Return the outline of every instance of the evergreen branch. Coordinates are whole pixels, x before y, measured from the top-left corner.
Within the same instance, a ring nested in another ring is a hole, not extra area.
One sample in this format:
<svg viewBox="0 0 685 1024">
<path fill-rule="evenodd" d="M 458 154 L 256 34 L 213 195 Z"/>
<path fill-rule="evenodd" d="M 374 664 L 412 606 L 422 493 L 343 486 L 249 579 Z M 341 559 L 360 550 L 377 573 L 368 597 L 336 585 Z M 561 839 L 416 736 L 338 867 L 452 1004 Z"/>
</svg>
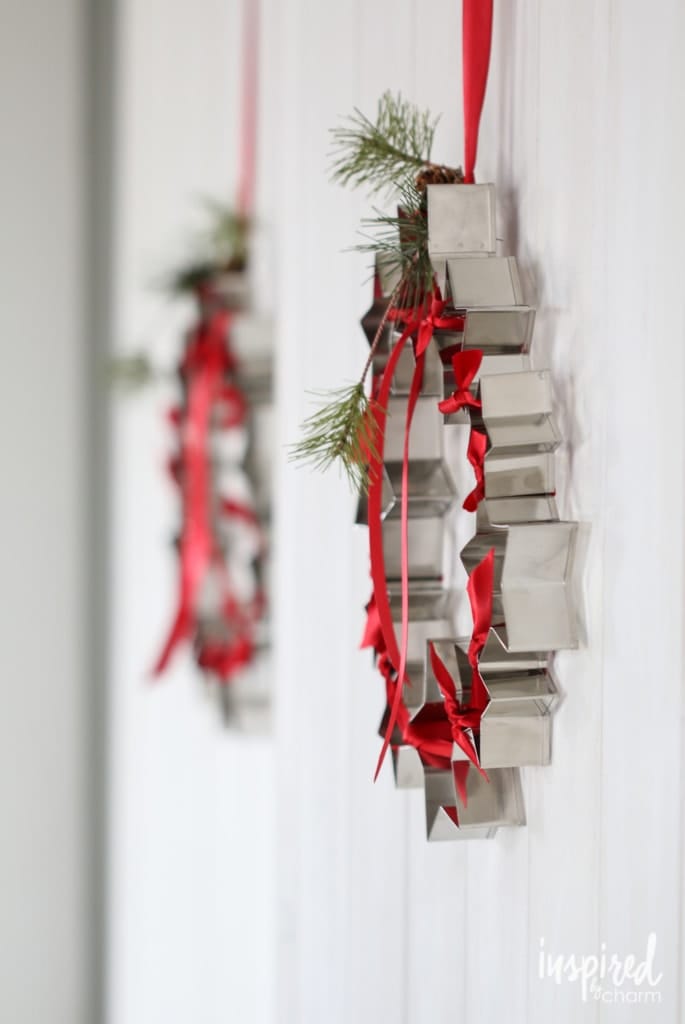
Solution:
<svg viewBox="0 0 685 1024">
<path fill-rule="evenodd" d="M 390 297 L 370 348 L 359 382 L 354 385 L 324 394 L 331 400 L 302 424 L 304 439 L 292 448 L 290 459 L 310 462 L 315 468 L 325 470 L 336 461 L 340 462 L 354 490 L 358 493 L 366 493 L 370 482 L 369 462 L 380 458 L 376 442 L 376 423 L 373 413 L 378 404 L 375 400 L 367 398 L 364 388 L 366 378 L 390 315 L 406 286 L 406 271 Z"/>
<path fill-rule="evenodd" d="M 180 293 L 195 290 L 215 274 L 223 272 L 241 272 L 246 269 L 248 258 L 249 236 L 251 224 L 248 218 L 233 211 L 230 207 L 211 198 L 206 198 L 204 204 L 207 214 L 208 223 L 195 241 L 196 258 L 173 273 L 167 283 L 173 292 Z"/>
<path fill-rule="evenodd" d="M 412 183 L 405 183 L 400 190 L 400 204 L 396 216 L 386 215 L 376 209 L 376 217 L 363 220 L 361 224 L 369 230 L 361 235 L 368 240 L 356 247 L 358 251 L 373 253 L 382 263 L 389 273 L 402 275 L 404 286 L 396 303 L 403 308 L 420 305 L 426 294 L 432 290 L 433 269 L 428 250 L 428 233 L 425 198 Z"/>
<path fill-rule="evenodd" d="M 136 353 L 129 355 L 113 357 L 107 363 L 107 371 L 110 382 L 115 386 L 123 390 L 134 391 L 140 390 L 149 384 L 157 375 L 149 359 L 145 353 Z"/>
<path fill-rule="evenodd" d="M 325 470 L 338 461 L 356 492 L 365 491 L 368 487 L 368 458 L 377 458 L 375 419 L 373 413 L 375 401 L 366 397 L 363 381 L 356 384 L 320 394 L 330 399 L 302 423 L 303 439 L 292 447 L 290 460 L 310 462 L 316 469 Z"/>
<path fill-rule="evenodd" d="M 372 121 L 357 108 L 344 125 L 333 130 L 333 152 L 332 179 L 344 185 L 369 186 L 371 193 L 396 187 L 397 183 L 429 164 L 437 118 L 433 119 L 428 111 L 422 111 L 398 95 L 387 92 L 379 100 L 376 121 Z"/>
</svg>

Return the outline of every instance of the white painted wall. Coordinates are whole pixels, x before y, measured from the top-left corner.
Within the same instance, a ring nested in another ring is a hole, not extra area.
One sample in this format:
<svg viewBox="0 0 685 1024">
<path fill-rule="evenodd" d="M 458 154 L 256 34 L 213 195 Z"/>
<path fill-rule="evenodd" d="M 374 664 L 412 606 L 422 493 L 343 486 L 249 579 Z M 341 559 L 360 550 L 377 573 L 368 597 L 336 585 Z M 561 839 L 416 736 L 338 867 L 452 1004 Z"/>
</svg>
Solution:
<svg viewBox="0 0 685 1024">
<path fill-rule="evenodd" d="M 557 658 L 557 675 L 567 698 L 557 716 L 553 767 L 524 772 L 529 827 L 486 844 L 426 847 L 420 795 L 391 793 L 388 768 L 376 788 L 371 785 L 382 690 L 357 646 L 368 588 L 364 540 L 351 532 L 352 505 L 339 482 L 283 471 L 283 676 L 280 681 L 279 760 L 292 767 L 280 786 L 280 835 L 290 839 L 278 889 L 286 895 L 286 938 L 279 960 L 283 1021 L 468 1021 L 472 1024 L 682 1019 L 682 672 L 684 307 L 679 254 L 684 225 L 682 128 L 684 8 L 677 2 L 497 0 L 494 51 L 481 140 L 480 179 L 497 181 L 502 208 L 499 232 L 522 262 L 531 296 L 540 305 L 533 361 L 552 367 L 566 445 L 560 456 L 560 508 L 584 524 L 587 542 L 584 612 L 585 649 Z M 444 114 L 436 152 L 447 162 L 461 154 L 459 4 L 453 0 L 318 4 L 292 0 L 284 36 L 284 118 L 283 195 L 295 195 L 304 179 L 307 193 L 283 212 L 289 257 L 281 284 L 284 436 L 293 436 L 306 408 L 303 387 L 327 387 L 355 374 L 365 348 L 355 320 L 368 301 L 358 260 L 339 251 L 353 240 L 358 216 L 368 205 L 326 183 L 326 129 L 355 103 L 371 111 L 380 90 L 391 86 Z M 537 979 L 539 937 L 550 952 L 594 953 L 605 940 L 610 950 L 643 955 L 649 931 L 656 932 L 663 1001 L 659 1008 L 580 1002 L 576 988 Z"/>
<path fill-rule="evenodd" d="M 85 110 L 83 91 L 85 25 L 79 0 L 17 3 L 0 2 L 0 138 L 3 146 L 0 164 L 0 300 L 2 311 L 0 430 L 2 441 L 1 617 L 0 674 L 3 695 L 0 722 L 0 1019 L 15 1024 L 43 1024 L 48 1021 L 87 1022 L 95 966 L 91 950 L 88 897 L 91 839 L 88 817 L 89 769 L 86 601 L 86 374 L 84 270 L 86 171 L 84 156 Z"/>
<path fill-rule="evenodd" d="M 112 745 L 110 1016 L 112 1024 L 232 1020 L 309 1024 L 383 1021 L 539 1024 L 682 1020 L 682 589 L 684 316 L 679 251 L 685 225 L 682 46 L 685 11 L 677 0 L 641 5 L 635 0 L 497 0 L 493 61 L 481 139 L 479 178 L 498 183 L 505 250 L 518 254 L 538 314 L 534 362 L 552 367 L 566 445 L 560 455 L 560 508 L 584 524 L 586 569 L 583 605 L 584 649 L 556 660 L 565 700 L 556 718 L 553 767 L 524 773 L 529 826 L 485 844 L 426 846 L 420 795 L 394 793 L 388 771 L 372 786 L 382 689 L 358 643 L 369 586 L 365 537 L 352 528 L 353 502 L 337 478 L 318 478 L 278 460 L 276 749 L 227 738 L 202 700 L 188 658 L 156 689 L 142 679 L 173 604 L 174 561 L 164 544 L 175 523 L 174 495 L 154 469 L 165 453 L 161 394 L 117 403 L 114 426 Z M 331 386 L 356 375 L 366 347 L 356 322 L 370 301 L 363 258 L 345 252 L 369 203 L 328 183 L 328 128 L 355 104 L 369 111 L 388 86 L 443 114 L 436 150 L 447 163 L 461 154 L 459 3 L 454 0 L 359 0 L 344 4 L 270 0 L 266 19 L 265 162 L 261 201 L 277 228 L 280 437 L 292 441 L 309 406 L 304 389 Z M 176 256 L 197 193 L 230 189 L 235 163 L 236 10 L 228 0 L 122 0 L 118 40 L 116 259 L 116 333 L 123 348 L 149 335 L 159 303 L 144 284 Z M 663 1004 L 649 1008 L 581 1002 L 575 986 L 537 979 L 539 938 L 551 953 L 596 953 L 601 948 L 640 955 L 655 931 Z"/>
<path fill-rule="evenodd" d="M 164 415 L 176 396 L 172 381 L 138 395 L 116 397 L 112 427 L 110 773 L 107 1020 L 112 1023 L 272 1021 L 275 933 L 273 748 L 268 740 L 241 737 L 224 729 L 217 706 L 208 700 L 188 650 L 178 655 L 161 681 L 152 683 L 148 675 L 170 624 L 176 601 L 176 558 L 171 543 L 180 521 L 177 494 L 164 469 L 173 440 Z M 219 0 L 168 2 L 164 0 L 121 0 L 117 8 L 115 94 L 114 309 L 113 334 L 117 353 L 146 348 L 159 363 L 173 369 L 190 310 L 171 307 L 158 282 L 187 255 L 187 244 L 204 225 L 202 199 L 208 196 L 231 202 L 236 185 L 241 33 L 238 4 Z M 273 216 L 272 186 L 266 176 L 259 185 L 258 214 L 267 228 Z M 268 157 L 273 113 L 265 108 L 260 121 L 261 153 Z M 273 47 L 271 25 L 264 21 L 264 47 Z"/>
</svg>

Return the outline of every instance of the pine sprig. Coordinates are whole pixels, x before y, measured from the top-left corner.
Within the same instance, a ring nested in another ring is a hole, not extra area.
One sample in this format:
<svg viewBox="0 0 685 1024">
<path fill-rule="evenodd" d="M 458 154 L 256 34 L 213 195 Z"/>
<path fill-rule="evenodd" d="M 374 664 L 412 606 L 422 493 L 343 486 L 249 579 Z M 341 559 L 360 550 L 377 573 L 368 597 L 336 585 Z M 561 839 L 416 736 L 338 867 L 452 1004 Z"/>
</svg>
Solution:
<svg viewBox="0 0 685 1024">
<path fill-rule="evenodd" d="M 329 400 L 302 423 L 303 439 L 291 448 L 291 460 L 310 462 L 316 469 L 325 470 L 335 463 L 339 463 L 356 492 L 366 491 L 368 487 L 368 458 L 377 458 L 375 420 L 373 414 L 375 401 L 367 396 L 362 381 L 352 385 L 319 395 Z"/>
<path fill-rule="evenodd" d="M 107 365 L 107 372 L 110 383 L 122 390 L 131 391 L 138 391 L 150 384 L 157 374 L 146 353 L 141 352 L 128 355 L 123 355 L 110 359 Z"/>
<path fill-rule="evenodd" d="M 208 228 L 204 237 L 204 243 L 216 263 L 220 266 L 238 270 L 244 269 L 247 263 L 249 235 L 251 227 L 250 219 L 225 204 L 210 198 L 204 201 L 209 217 Z"/>
<path fill-rule="evenodd" d="M 432 288 L 433 269 L 428 250 L 428 231 L 425 200 L 413 183 L 409 182 L 400 187 L 398 213 L 394 216 L 375 210 L 376 216 L 362 220 L 362 237 L 368 239 L 355 248 L 359 251 L 373 253 L 391 276 L 402 278 L 404 285 L 397 299 L 397 304 L 403 307 L 420 305 Z"/>
<path fill-rule="evenodd" d="M 207 215 L 207 222 L 204 228 L 197 236 L 195 242 L 196 258 L 174 273 L 169 282 L 171 290 L 178 293 L 193 291 L 204 283 L 215 274 L 225 272 L 241 272 L 246 269 L 248 260 L 249 237 L 251 226 L 250 220 L 243 215 L 235 212 L 231 207 L 212 199 L 205 199 L 204 204 Z"/>
<path fill-rule="evenodd" d="M 403 180 L 429 163 L 437 120 L 430 117 L 429 111 L 421 111 L 399 95 L 385 92 L 379 101 L 375 123 L 357 108 L 343 126 L 333 129 L 333 151 L 332 178 L 343 185 L 365 186 L 373 193 L 396 187 L 398 182 Z"/>
<path fill-rule="evenodd" d="M 333 130 L 334 154 L 332 178 L 344 185 L 365 186 L 373 193 L 391 189 L 399 198 L 398 213 L 393 216 L 375 210 L 376 216 L 363 222 L 366 241 L 355 248 L 373 254 L 387 272 L 400 280 L 388 300 L 384 315 L 377 329 L 359 384 L 328 393 L 328 401 L 302 424 L 303 438 L 292 450 L 291 458 L 312 463 L 315 468 L 324 469 L 339 461 L 356 491 L 368 489 L 369 462 L 377 459 L 372 401 L 365 395 L 365 381 L 392 310 L 421 309 L 433 289 L 433 269 L 428 250 L 426 186 L 461 182 L 463 178 L 461 170 L 432 163 L 430 157 L 437 120 L 398 96 L 387 92 L 380 98 L 375 123 L 357 109 L 344 125 Z"/>
</svg>

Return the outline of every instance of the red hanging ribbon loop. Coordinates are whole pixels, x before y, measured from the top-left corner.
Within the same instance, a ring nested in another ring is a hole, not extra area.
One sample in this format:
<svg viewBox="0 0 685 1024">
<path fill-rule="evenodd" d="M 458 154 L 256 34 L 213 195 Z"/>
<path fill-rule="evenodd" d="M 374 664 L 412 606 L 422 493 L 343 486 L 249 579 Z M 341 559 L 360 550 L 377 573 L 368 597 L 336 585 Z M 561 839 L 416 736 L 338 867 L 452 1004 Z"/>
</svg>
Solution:
<svg viewBox="0 0 685 1024">
<path fill-rule="evenodd" d="M 474 173 L 477 155 L 479 126 L 486 88 L 491 50 L 493 7 L 493 0 L 463 0 L 462 19 L 464 133 L 464 182 L 471 185 L 474 181 Z"/>
<path fill-rule="evenodd" d="M 444 706 L 455 743 L 462 749 L 471 763 L 487 778 L 480 766 L 477 753 L 466 731 L 478 728 L 480 720 L 480 712 L 472 707 L 462 707 L 458 699 L 455 682 L 434 648 L 434 644 L 430 643 L 429 647 L 431 667 L 443 697 Z"/>
<path fill-rule="evenodd" d="M 241 116 L 240 167 L 237 201 L 238 212 L 245 218 L 250 217 L 253 211 L 256 173 L 257 106 L 258 100 L 258 63 L 259 9 L 258 0 L 245 0 L 243 7 L 244 28 L 242 101 Z"/>
<path fill-rule="evenodd" d="M 378 777 L 391 737 L 398 713 L 403 694 L 408 646 L 409 609 L 408 552 L 408 491 L 409 445 L 412 419 L 423 381 L 424 355 L 417 355 L 407 406 L 403 450 L 401 494 L 401 634 L 400 657 L 396 692 L 392 703 L 386 732 L 376 768 L 374 779 Z"/>
</svg>

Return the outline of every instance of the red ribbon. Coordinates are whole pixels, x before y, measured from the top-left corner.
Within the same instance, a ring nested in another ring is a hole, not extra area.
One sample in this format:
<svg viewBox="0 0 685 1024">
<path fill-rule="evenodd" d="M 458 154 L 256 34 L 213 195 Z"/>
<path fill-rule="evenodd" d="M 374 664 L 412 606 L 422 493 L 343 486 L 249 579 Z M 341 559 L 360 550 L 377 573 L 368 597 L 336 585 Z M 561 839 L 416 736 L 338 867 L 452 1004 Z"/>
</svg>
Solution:
<svg viewBox="0 0 685 1024">
<path fill-rule="evenodd" d="M 245 0 L 243 7 L 244 33 L 243 58 L 244 62 L 243 71 L 241 124 L 240 169 L 238 190 L 237 207 L 240 214 L 245 217 L 250 216 L 253 210 L 256 170 L 257 82 L 258 62 L 259 14 L 258 0 Z"/>
<path fill-rule="evenodd" d="M 375 599 L 375 609 L 384 639 L 384 650 L 392 665 L 397 667 L 398 680 L 393 694 L 387 726 L 374 777 L 378 778 L 402 704 L 402 692 L 405 679 L 409 610 L 408 563 L 408 479 L 409 441 L 412 418 L 421 387 L 425 352 L 436 329 L 463 330 L 463 317 L 444 317 L 445 303 L 436 287 L 429 300 L 417 309 L 390 309 L 388 320 L 404 323 L 405 327 L 385 367 L 376 399 L 378 406 L 376 413 L 376 458 L 369 461 L 369 504 L 368 509 L 371 567 Z M 403 450 L 401 508 L 401 640 L 398 651 L 388 600 L 382 544 L 381 510 L 382 464 L 386 415 L 384 409 L 389 397 L 391 382 L 401 351 L 409 337 L 416 335 L 415 351 L 416 363 L 408 401 Z M 466 390 L 477 372 L 483 355 L 477 349 L 453 356 L 457 382 Z M 464 404 L 475 404 L 475 400 L 467 390 Z"/>
<path fill-rule="evenodd" d="M 466 784 L 469 763 L 477 763 L 477 755 L 463 729 L 477 723 L 488 699 L 478 668 L 478 656 L 484 645 L 492 615 L 494 548 L 468 581 L 474 619 L 474 631 L 469 650 L 469 661 L 472 666 L 472 707 L 465 711 L 459 707 L 453 680 L 431 646 L 431 657 L 444 702 L 438 718 L 432 718 L 424 707 L 421 720 L 411 723 L 403 699 L 408 639 L 408 484 L 409 438 L 413 413 L 421 387 L 425 351 L 436 329 L 463 331 L 464 321 L 462 316 L 444 317 L 445 305 L 436 286 L 429 302 L 409 310 L 391 309 L 387 319 L 405 324 L 403 331 L 386 364 L 379 384 L 374 389 L 375 454 L 369 458 L 368 520 L 373 594 L 367 608 L 367 617 L 362 646 L 373 646 L 378 656 L 378 666 L 386 681 L 389 715 L 374 778 L 378 776 L 396 725 L 400 728 L 404 742 L 416 747 L 424 763 L 443 768 L 451 765 L 458 793 L 465 804 L 467 799 Z M 416 364 L 408 399 L 403 451 L 401 506 L 401 582 L 402 636 L 398 651 L 388 596 L 382 537 L 382 471 L 386 414 L 392 378 L 407 339 L 414 335 Z M 465 181 L 473 182 L 479 124 L 487 79 L 492 23 L 492 0 L 463 0 L 464 34 Z M 481 408 L 469 389 L 481 362 L 482 352 L 457 352 L 452 359 L 457 387 L 452 397 L 439 404 L 442 412 L 452 412 L 466 406 Z M 467 500 L 475 500 L 482 486 L 481 440 L 470 440 L 469 456 L 476 471 L 477 486 Z M 451 746 L 456 741 L 467 754 L 468 760 L 451 764 Z M 378 280 L 373 294 L 378 297 Z"/>
<path fill-rule="evenodd" d="M 230 429 L 243 423 L 247 413 L 247 404 L 244 393 L 234 384 L 228 383 L 222 383 L 217 395 L 218 415 L 218 421 L 216 425 L 222 429 Z"/>
<path fill-rule="evenodd" d="M 465 733 L 464 728 L 478 728 L 482 715 L 488 703 L 488 696 L 478 665 L 479 656 L 486 642 L 492 618 L 492 605 L 494 582 L 494 547 L 488 553 L 470 575 L 467 587 L 473 615 L 473 631 L 468 653 L 469 662 L 472 668 L 471 704 L 466 711 L 460 707 L 452 678 L 431 643 L 430 648 L 431 664 L 443 696 L 445 708 L 453 738 L 466 753 L 468 760 L 451 763 L 456 790 L 463 804 L 467 805 L 467 781 L 470 764 L 474 764 L 482 776 L 488 781 L 488 776 L 479 764 L 476 752 Z M 458 826 L 457 806 L 446 806 L 444 810 Z"/>
<path fill-rule="evenodd" d="M 370 647 L 374 649 L 377 654 L 381 654 L 383 650 L 383 636 L 378 609 L 375 598 L 373 593 L 366 607 L 367 615 L 364 631 L 360 647 L 362 649 Z"/>
<path fill-rule="evenodd" d="M 485 433 L 471 428 L 467 450 L 467 458 L 473 469 L 476 481 L 476 485 L 463 502 L 463 508 L 468 511 L 475 512 L 480 502 L 485 496 L 485 483 L 484 460 L 487 449 L 487 437 Z"/>
<path fill-rule="evenodd" d="M 478 728 L 480 720 L 480 712 L 472 707 L 462 707 L 458 699 L 455 682 L 431 642 L 429 648 L 431 667 L 443 697 L 444 707 L 455 743 L 461 748 L 471 762 L 485 775 L 480 767 L 476 750 L 467 734 L 466 730 Z"/>
<path fill-rule="evenodd" d="M 436 284 L 432 294 L 422 306 L 407 310 L 399 308 L 391 309 L 388 315 L 388 320 L 403 323 L 412 335 L 416 333 L 416 345 L 415 352 L 417 357 L 424 354 L 429 343 L 436 329 L 462 332 L 464 325 L 464 318 L 458 315 L 444 316 L 444 312 L 447 306 L 447 302 L 441 298 L 440 291 Z"/>
<path fill-rule="evenodd" d="M 237 500 L 228 498 L 222 498 L 220 502 L 220 506 L 222 514 L 228 517 L 238 519 L 257 528 L 260 526 L 259 520 L 253 507 Z"/>
<path fill-rule="evenodd" d="M 156 676 L 163 672 L 177 646 L 191 634 L 195 619 L 195 607 L 200 588 L 211 563 L 214 547 L 210 518 L 210 484 L 211 470 L 207 440 L 210 428 L 213 402 L 221 385 L 225 359 L 225 340 L 230 322 L 230 314 L 223 310 L 214 313 L 208 322 L 199 327 L 189 345 L 183 363 L 187 386 L 187 411 L 181 423 L 181 479 L 183 499 L 183 524 L 180 542 L 180 567 L 177 611 L 169 634 L 152 673 Z"/>
<path fill-rule="evenodd" d="M 468 652 L 468 659 L 472 669 L 472 682 L 471 705 L 481 713 L 487 706 L 489 698 L 478 665 L 480 654 L 486 643 L 492 620 L 494 581 L 494 565 L 495 551 L 493 547 L 468 577 L 467 589 L 473 618 L 473 630 Z"/>
<path fill-rule="evenodd" d="M 474 710 L 464 711 L 456 706 L 456 687 L 441 661 L 442 675 L 435 674 L 445 698 L 444 704 L 429 704 L 423 708 L 418 719 L 410 723 L 408 711 L 403 700 L 399 701 L 395 726 L 399 728 L 403 743 L 416 749 L 424 765 L 441 770 L 452 770 L 456 786 L 463 803 L 467 803 L 466 779 L 470 762 L 474 763 L 483 777 L 488 778 L 478 763 L 476 752 L 462 730 L 466 727 L 475 727 L 481 716 Z M 375 648 L 377 656 L 377 668 L 386 681 L 386 693 L 388 709 L 395 703 L 399 687 L 395 671 L 386 651 L 375 600 L 373 596 L 367 606 L 367 620 L 362 646 Z M 470 761 L 452 762 L 452 749 L 455 741 L 467 752 Z M 439 674 L 440 667 L 434 666 Z"/>
<path fill-rule="evenodd" d="M 464 181 L 468 184 L 473 183 L 477 152 L 479 128 L 487 81 L 490 57 L 492 32 L 493 0 L 463 0 L 462 22 L 464 131 L 465 154 L 464 159 Z"/>
<path fill-rule="evenodd" d="M 404 347 L 412 332 L 419 324 L 415 319 L 405 327 L 384 368 L 373 412 L 375 423 L 375 455 L 369 463 L 369 486 L 368 509 L 370 556 L 374 598 L 383 639 L 383 648 L 391 665 L 398 667 L 398 686 L 392 705 L 389 723 L 374 777 L 377 778 L 387 750 L 400 705 L 405 674 L 408 633 L 408 560 L 407 537 L 408 507 L 408 449 L 411 418 L 418 394 L 423 368 L 423 357 L 417 359 L 407 411 L 403 457 L 401 525 L 402 581 L 402 638 L 401 651 L 397 645 L 388 598 L 382 532 L 382 466 L 385 436 L 386 412 L 393 375 Z"/>
<path fill-rule="evenodd" d="M 401 485 L 401 633 L 400 658 L 396 691 L 391 707 L 386 733 L 376 768 L 374 779 L 378 776 L 390 742 L 391 736 L 397 717 L 403 694 L 403 686 L 406 676 L 406 665 L 408 646 L 409 613 L 408 548 L 408 496 L 409 448 L 411 425 L 416 405 L 422 384 L 425 357 L 423 351 L 417 355 L 407 407 L 403 448 L 402 478 Z"/>
<path fill-rule="evenodd" d="M 457 412 L 464 407 L 481 408 L 481 402 L 471 393 L 470 388 L 481 365 L 483 356 L 482 350 L 476 349 L 468 349 L 454 353 L 451 359 L 456 385 L 455 390 L 451 396 L 441 401 L 438 406 L 441 412 L 446 415 Z"/>
<path fill-rule="evenodd" d="M 483 354 L 481 350 L 472 349 L 459 351 L 453 354 L 451 358 L 455 378 L 456 388 L 452 395 L 439 403 L 439 410 L 446 415 L 467 407 L 477 410 L 482 409 L 482 402 L 472 394 L 470 388 L 481 365 Z M 476 511 L 478 505 L 485 495 L 484 461 L 487 448 L 487 438 L 484 432 L 472 428 L 468 442 L 467 457 L 474 471 L 476 485 L 463 502 L 463 508 L 469 511 Z"/>
<path fill-rule="evenodd" d="M 215 642 L 205 642 L 197 650 L 197 662 L 200 667 L 213 673 L 219 680 L 226 682 L 242 668 L 251 662 L 254 652 L 254 646 L 250 637 L 243 635 L 229 643 Z"/>
<path fill-rule="evenodd" d="M 196 640 L 196 657 L 200 667 L 210 670 L 224 682 L 251 660 L 254 652 L 253 627 L 262 615 L 264 602 L 262 593 L 246 605 L 238 602 L 232 593 L 227 568 L 212 529 L 212 502 L 210 434 L 212 428 L 231 429 L 244 422 L 246 410 L 245 396 L 225 375 L 235 370 L 235 360 L 227 344 L 232 317 L 229 311 L 219 308 L 200 324 L 190 339 L 181 366 L 186 386 L 185 407 L 175 409 L 171 418 L 180 435 L 180 450 L 172 461 L 172 472 L 182 491 L 183 506 L 180 544 L 179 593 L 175 617 L 161 654 L 153 670 L 154 676 L 163 672 L 178 644 L 191 636 L 197 627 L 197 602 L 203 582 L 211 571 L 218 572 L 222 590 L 220 615 L 225 623 L 227 639 Z M 259 530 L 259 523 L 253 508 L 244 502 L 229 498 L 220 498 L 219 505 L 220 514 L 237 519 Z"/>
</svg>

